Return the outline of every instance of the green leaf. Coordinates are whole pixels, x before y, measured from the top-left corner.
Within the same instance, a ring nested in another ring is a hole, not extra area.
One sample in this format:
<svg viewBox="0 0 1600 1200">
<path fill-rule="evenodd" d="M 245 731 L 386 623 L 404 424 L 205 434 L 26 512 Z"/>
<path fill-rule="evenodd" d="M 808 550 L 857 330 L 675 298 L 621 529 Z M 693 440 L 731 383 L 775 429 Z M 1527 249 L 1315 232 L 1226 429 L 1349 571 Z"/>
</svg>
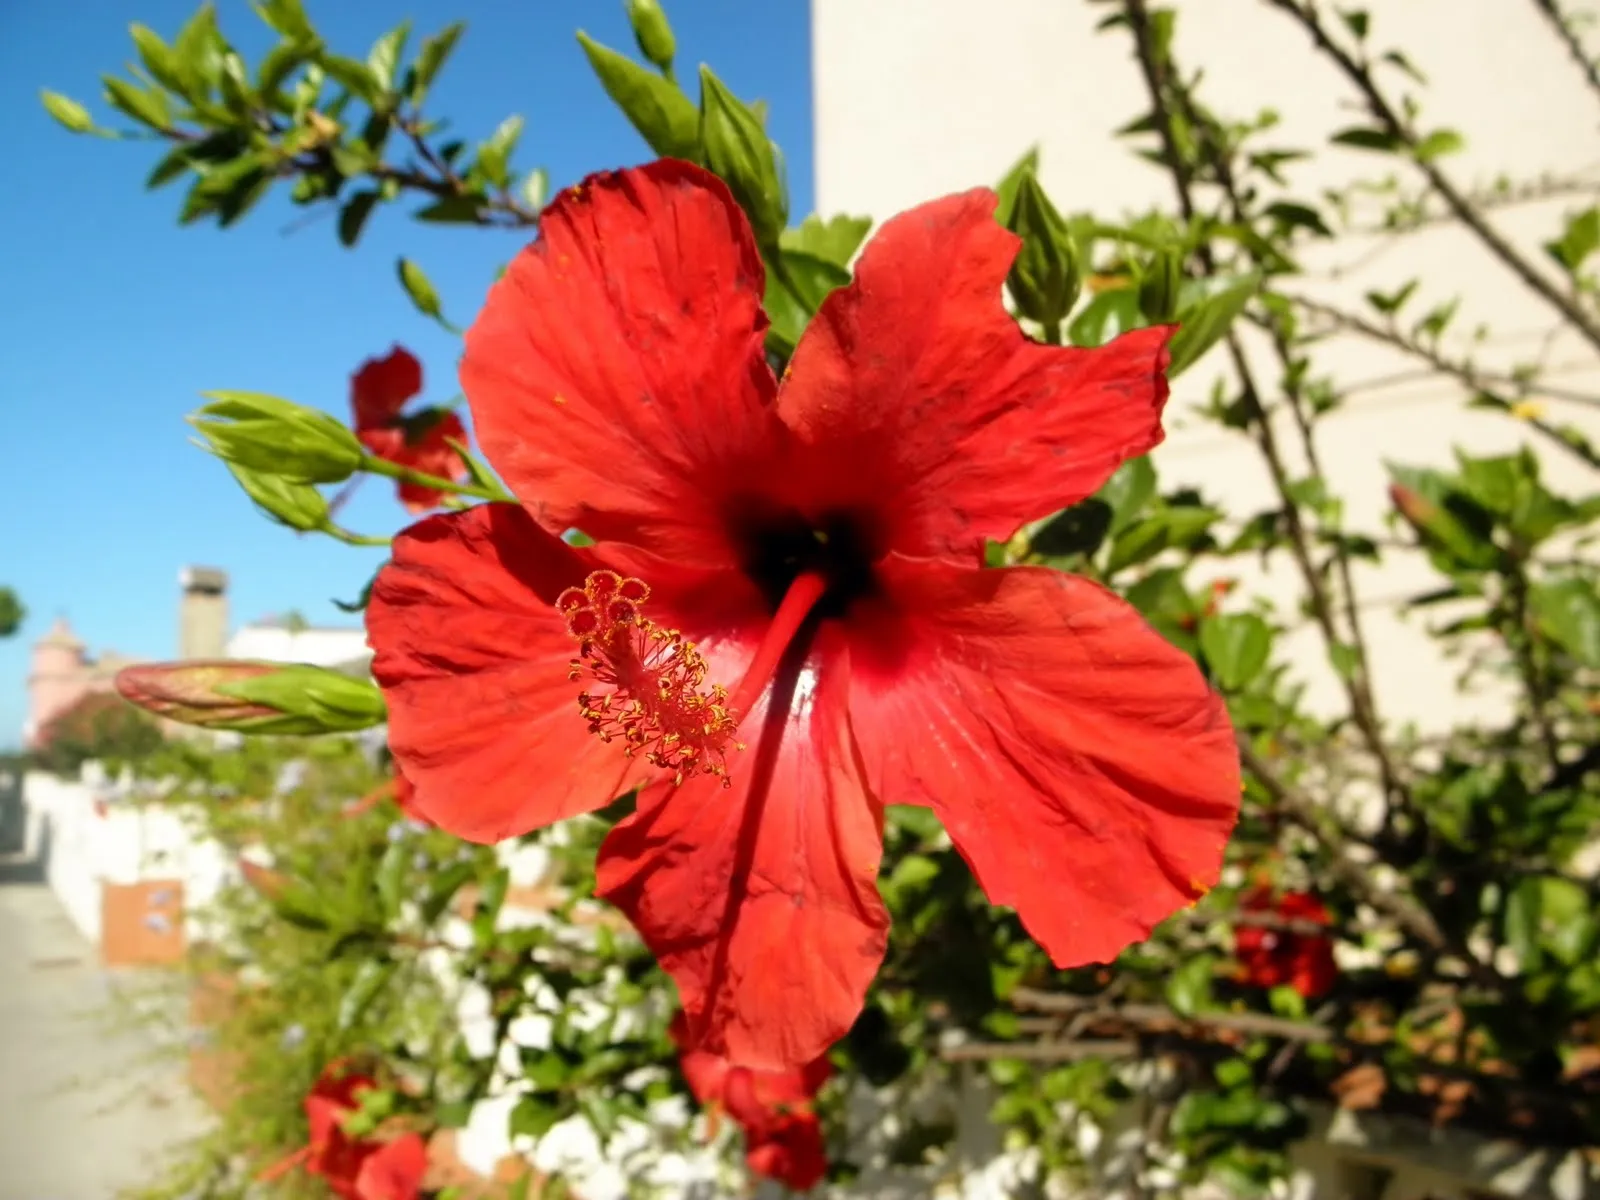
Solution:
<svg viewBox="0 0 1600 1200">
<path fill-rule="evenodd" d="M 1178 314 L 1179 328 L 1169 345 L 1171 357 L 1167 373 L 1169 378 L 1175 378 L 1194 363 L 1212 346 L 1224 337 L 1234 321 L 1244 310 L 1261 286 L 1261 277 L 1252 275 L 1240 278 L 1202 300 L 1191 308 Z"/>
<path fill-rule="evenodd" d="M 1420 162 L 1429 162 L 1446 155 L 1461 151 L 1465 146 L 1465 140 L 1461 134 L 1452 130 L 1445 129 L 1436 131 L 1423 137 L 1414 148 L 1413 153 Z"/>
<path fill-rule="evenodd" d="M 1216 615 L 1203 621 L 1200 630 L 1200 643 L 1206 662 L 1219 685 L 1226 691 L 1241 690 L 1254 680 L 1266 665 L 1270 653 L 1272 637 L 1270 628 L 1262 617 L 1252 613 Z"/>
<path fill-rule="evenodd" d="M 595 42 L 580 30 L 576 36 L 604 89 L 657 155 L 701 162 L 699 111 L 678 86 L 611 49 Z"/>
<path fill-rule="evenodd" d="M 171 125 L 171 113 L 165 92 L 155 88 L 144 90 L 112 76 L 104 76 L 103 80 L 107 102 L 120 111 L 138 121 L 155 129 L 165 130 Z"/>
<path fill-rule="evenodd" d="M 792 350 L 802 332 L 828 293 L 850 282 L 850 271 L 833 262 L 805 252 L 780 248 L 776 254 L 782 266 L 769 271 L 764 303 L 771 325 L 770 332 L 782 341 L 786 353 Z"/>
<path fill-rule="evenodd" d="M 504 119 L 489 139 L 480 145 L 476 164 L 485 178 L 496 187 L 503 188 L 509 184 L 509 160 L 524 127 L 524 119 L 519 115 L 514 114 Z"/>
<path fill-rule="evenodd" d="M 215 9 L 210 0 L 206 0 L 179 32 L 172 45 L 172 59 L 185 84 L 183 95 L 192 102 L 200 101 L 218 86 L 222 72 L 222 60 L 225 44 L 216 21 Z"/>
<path fill-rule="evenodd" d="M 1126 528 L 1138 517 L 1155 494 L 1157 486 L 1157 473 L 1148 455 L 1143 455 L 1125 462 L 1101 488 L 1095 495 L 1111 507 L 1113 514 L 1110 530 L 1114 535 Z"/>
<path fill-rule="evenodd" d="M 1072 345 L 1080 347 L 1097 347 L 1103 345 L 1122 333 L 1143 326 L 1143 319 L 1139 309 L 1137 291 L 1131 288 L 1117 288 L 1103 291 L 1094 296 L 1070 322 L 1068 328 L 1068 339 Z"/>
<path fill-rule="evenodd" d="M 1056 514 L 1034 530 L 1029 539 L 1029 546 L 1032 551 L 1054 559 L 1076 555 L 1091 556 L 1099 549 L 1112 525 L 1113 508 L 1103 500 L 1091 497 Z"/>
<path fill-rule="evenodd" d="M 316 32 L 307 15 L 300 0 L 257 0 L 253 7 L 264 22 L 286 38 L 303 41 L 316 39 Z"/>
<path fill-rule="evenodd" d="M 814 257 L 824 259 L 841 267 L 847 266 L 864 240 L 872 224 L 871 218 L 836 215 L 825 222 L 814 214 L 809 216 L 798 226 L 785 229 L 779 239 L 783 248 L 803 252 Z"/>
<path fill-rule="evenodd" d="M 413 104 L 420 105 L 433 81 L 455 47 L 466 28 L 465 22 L 457 21 L 423 41 L 416 60 L 410 98 Z"/>
<path fill-rule="evenodd" d="M 155 80 L 175 93 L 182 95 L 185 89 L 185 81 L 172 50 L 155 32 L 140 23 L 133 23 L 130 28 L 136 49 L 144 66 Z"/>
<path fill-rule="evenodd" d="M 1600 668 L 1600 599 L 1591 580 L 1572 578 L 1555 583 L 1535 586 L 1530 592 L 1529 601 L 1540 630 L 1581 664 L 1591 668 Z"/>
<path fill-rule="evenodd" d="M 1332 135 L 1331 141 L 1335 144 L 1377 152 L 1392 153 L 1401 147 L 1403 143 L 1397 136 L 1381 128 L 1367 127 L 1351 127 Z"/>
<path fill-rule="evenodd" d="M 348 1031 L 358 1023 L 390 981 L 395 971 L 395 964 L 390 960 L 369 959 L 360 965 L 354 978 L 341 999 L 337 1013 L 336 1026 L 339 1031 Z"/>
<path fill-rule="evenodd" d="M 540 1138 L 568 1114 L 559 1093 L 545 1091 L 528 1094 L 518 1102 L 511 1115 L 508 1130 L 510 1137 L 526 1136 L 534 1138 Z"/>
<path fill-rule="evenodd" d="M 1212 984 L 1215 963 L 1212 955 L 1196 955 L 1185 960 L 1169 974 L 1164 990 L 1168 1004 L 1181 1016 L 1192 1017 L 1212 1004 Z"/>
<path fill-rule="evenodd" d="M 478 224 L 483 210 L 481 201 L 467 196 L 452 196 L 438 200 L 417 211 L 414 215 L 418 220 L 430 223 L 455 224 Z"/>
<path fill-rule="evenodd" d="M 549 180 L 547 172 L 542 168 L 537 168 L 525 175 L 521 189 L 523 205 L 535 212 L 541 211 L 545 206 L 548 199 Z"/>
<path fill-rule="evenodd" d="M 62 94 L 41 88 L 40 94 L 43 104 L 47 111 L 56 121 L 69 130 L 76 133 L 92 132 L 95 128 L 94 123 L 88 111 L 79 103 Z"/>
<path fill-rule="evenodd" d="M 375 190 L 363 190 L 352 193 L 340 208 L 337 229 L 338 238 L 343 246 L 352 247 L 356 245 L 366 222 L 379 200 L 380 194 Z"/>
<path fill-rule="evenodd" d="M 367 61 L 367 69 L 377 88 L 384 92 L 393 91 L 396 75 L 403 50 L 411 28 L 411 21 L 407 19 L 380 37 L 371 48 Z"/>
<path fill-rule="evenodd" d="M 1558 239 L 1545 244 L 1544 248 L 1568 273 L 1575 273 L 1600 244 L 1600 207 L 1592 207 L 1569 219 L 1562 236 Z"/>
<path fill-rule="evenodd" d="M 384 89 L 369 66 L 356 60 L 325 52 L 320 59 L 320 63 L 327 76 L 356 97 L 372 105 L 380 104 Z"/>
<path fill-rule="evenodd" d="M 396 840 L 389 844 L 379 864 L 375 877 L 375 886 L 386 922 L 398 914 L 402 900 L 405 899 L 405 886 L 407 871 L 415 849 L 402 840 Z"/>
<path fill-rule="evenodd" d="M 1189 545 L 1222 516 L 1215 510 L 1194 506 L 1180 506 L 1157 511 L 1133 524 L 1115 538 L 1106 568 L 1109 574 L 1149 560 L 1169 548 Z"/>
<path fill-rule="evenodd" d="M 1508 896 L 1503 919 L 1503 938 L 1517 954 L 1525 972 L 1538 970 L 1547 954 L 1569 968 L 1590 950 L 1597 927 L 1583 885 L 1555 876 L 1536 876 L 1523 878 Z"/>
<path fill-rule="evenodd" d="M 456 862 L 434 877 L 431 888 L 421 905 L 421 917 L 424 925 L 431 925 L 440 917 L 462 887 L 476 875 L 476 867 L 471 862 Z"/>
</svg>

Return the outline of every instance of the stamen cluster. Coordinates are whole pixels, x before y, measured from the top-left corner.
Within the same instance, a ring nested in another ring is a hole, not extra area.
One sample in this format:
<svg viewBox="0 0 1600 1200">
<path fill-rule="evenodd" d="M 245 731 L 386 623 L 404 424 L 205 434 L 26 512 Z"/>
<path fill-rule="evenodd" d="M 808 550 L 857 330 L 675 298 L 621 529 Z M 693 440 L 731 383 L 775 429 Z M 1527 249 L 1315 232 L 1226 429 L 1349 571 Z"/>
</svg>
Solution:
<svg viewBox="0 0 1600 1200">
<path fill-rule="evenodd" d="M 629 758 L 641 752 L 650 764 L 673 772 L 676 784 L 697 773 L 719 776 L 730 787 L 724 753 L 738 724 L 737 715 L 728 705 L 728 692 L 721 684 L 706 685 L 707 665 L 701 653 L 676 630 L 662 628 L 641 613 L 641 605 L 650 597 L 647 583 L 606 569 L 589 574 L 582 588 L 567 588 L 556 600 L 567 629 L 578 644 L 578 657 L 570 662 L 569 678 L 576 681 L 586 676 L 612 689 L 601 693 L 585 691 L 578 694 L 579 709 L 592 732 L 605 742 L 621 740 Z"/>
</svg>

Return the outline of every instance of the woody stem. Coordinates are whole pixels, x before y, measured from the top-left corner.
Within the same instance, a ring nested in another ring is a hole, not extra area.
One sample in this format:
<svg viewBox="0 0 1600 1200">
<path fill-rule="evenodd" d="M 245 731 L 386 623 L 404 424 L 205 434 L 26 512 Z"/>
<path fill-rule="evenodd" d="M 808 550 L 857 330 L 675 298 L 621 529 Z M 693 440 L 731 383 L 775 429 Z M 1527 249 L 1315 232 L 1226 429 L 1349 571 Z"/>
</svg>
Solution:
<svg viewBox="0 0 1600 1200">
<path fill-rule="evenodd" d="M 730 701 L 731 710 L 742 718 L 766 688 L 786 650 L 811 612 L 826 592 L 826 579 L 819 572 L 807 571 L 796 576 L 789 586 L 744 676 Z"/>
</svg>

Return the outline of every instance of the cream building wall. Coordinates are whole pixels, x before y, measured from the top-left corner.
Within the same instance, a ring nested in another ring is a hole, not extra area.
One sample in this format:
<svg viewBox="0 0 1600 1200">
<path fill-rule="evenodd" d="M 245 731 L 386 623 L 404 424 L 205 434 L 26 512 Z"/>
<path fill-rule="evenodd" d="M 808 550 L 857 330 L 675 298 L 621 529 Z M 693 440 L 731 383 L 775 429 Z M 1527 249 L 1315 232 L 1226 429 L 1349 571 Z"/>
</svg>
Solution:
<svg viewBox="0 0 1600 1200">
<path fill-rule="evenodd" d="M 1041 146 L 1041 180 L 1062 209 L 1113 217 L 1157 206 L 1175 212 L 1170 180 L 1113 132 L 1149 107 L 1126 30 L 1094 31 L 1110 8 L 1077 0 L 812 0 L 817 210 L 885 217 L 928 198 L 993 182 L 1032 144 Z M 1600 182 L 1600 103 L 1533 5 L 1494 0 L 1368 0 L 1374 47 L 1401 46 L 1429 78 L 1421 125 L 1461 129 L 1468 149 L 1442 160 L 1447 174 L 1472 187 L 1497 177 L 1582 176 L 1593 186 L 1589 197 L 1522 204 L 1495 212 L 1496 226 L 1543 263 L 1537 244 L 1559 232 L 1561 214 L 1594 203 Z M 1494 334 L 1474 351 L 1482 368 L 1505 367 L 1544 351 L 1552 383 L 1600 396 L 1600 367 L 1592 350 L 1574 337 L 1551 337 L 1553 313 L 1461 229 L 1436 225 L 1400 239 L 1347 238 L 1310 247 L 1300 258 L 1311 277 L 1293 282 L 1308 295 L 1360 312 L 1363 292 L 1423 278 L 1407 312 L 1417 315 L 1457 292 L 1464 297 L 1453 330 L 1462 335 L 1484 322 Z M 1323 468 L 1354 529 L 1382 535 L 1387 502 L 1384 458 L 1448 468 L 1453 445 L 1476 454 L 1511 451 L 1531 432 L 1504 414 L 1465 410 L 1463 390 L 1425 377 L 1415 361 L 1356 337 L 1341 336 L 1315 358 L 1351 395 L 1318 434 Z M 1348 82 L 1314 52 L 1304 32 L 1261 0 L 1191 0 L 1179 4 L 1175 54 L 1188 68 L 1205 67 L 1202 95 L 1219 114 L 1244 118 L 1270 107 L 1282 117 L 1273 144 L 1314 149 L 1340 128 L 1366 123 Z M 1416 622 L 1400 613 L 1399 600 L 1429 586 L 1433 577 L 1418 556 L 1401 554 L 1357 576 L 1381 708 L 1427 727 L 1502 712 L 1503 698 L 1490 691 L 1455 694 L 1456 665 L 1443 662 Z M 1186 482 L 1240 516 L 1273 507 L 1273 489 L 1259 453 L 1247 436 L 1206 424 L 1195 412 L 1227 365 L 1215 351 L 1176 382 L 1168 418 L 1169 440 L 1155 455 L 1165 489 Z M 1287 168 L 1295 195 L 1315 199 L 1322 188 L 1405 168 L 1396 160 L 1338 147 Z M 1309 630 L 1290 642 L 1297 669 L 1313 680 L 1311 703 L 1333 709 L 1341 692 Z M 1600 475 L 1535 441 L 1552 487 L 1580 494 L 1600 489 Z M 1248 560 L 1226 568 L 1288 602 L 1299 594 L 1298 578 L 1287 559 L 1266 578 L 1250 578 Z M 1575 423 L 1600 442 L 1597 410 L 1551 400 L 1550 419 Z M 1407 80 L 1392 70 L 1382 77 L 1395 94 L 1407 91 Z M 1276 380 L 1276 367 L 1262 355 L 1259 379 Z M 1467 344 L 1447 337 L 1443 348 L 1453 355 Z M 1293 454 L 1293 473 L 1306 474 L 1304 459 Z M 1329 5 L 1324 19 L 1341 29 Z"/>
</svg>

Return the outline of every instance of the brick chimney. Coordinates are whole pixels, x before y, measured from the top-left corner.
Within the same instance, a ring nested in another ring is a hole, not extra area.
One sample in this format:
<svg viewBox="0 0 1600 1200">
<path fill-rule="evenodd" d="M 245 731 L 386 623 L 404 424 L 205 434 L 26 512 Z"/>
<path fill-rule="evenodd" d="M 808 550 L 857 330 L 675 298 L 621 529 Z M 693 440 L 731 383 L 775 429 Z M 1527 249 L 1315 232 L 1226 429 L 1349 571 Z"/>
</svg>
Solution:
<svg viewBox="0 0 1600 1200">
<path fill-rule="evenodd" d="M 179 658 L 184 659 L 217 658 L 224 656 L 228 630 L 227 575 L 221 569 L 191 565 L 180 572 Z"/>
</svg>

